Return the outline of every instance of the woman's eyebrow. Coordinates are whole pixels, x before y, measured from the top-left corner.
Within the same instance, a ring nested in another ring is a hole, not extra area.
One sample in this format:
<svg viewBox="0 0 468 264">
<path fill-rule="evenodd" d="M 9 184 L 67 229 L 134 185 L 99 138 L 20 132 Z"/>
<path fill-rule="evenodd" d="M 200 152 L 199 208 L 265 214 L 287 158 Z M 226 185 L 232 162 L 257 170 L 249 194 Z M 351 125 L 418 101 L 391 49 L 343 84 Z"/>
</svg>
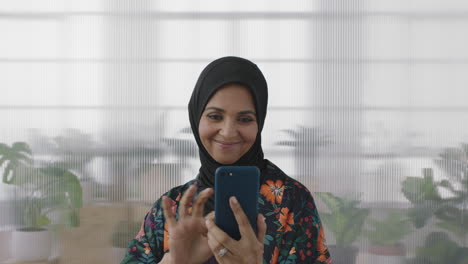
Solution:
<svg viewBox="0 0 468 264">
<path fill-rule="evenodd" d="M 210 106 L 211 107 L 207 107 L 206 106 L 205 111 L 211 110 L 215 110 L 223 113 L 226 111 L 223 109 L 218 107 Z M 256 115 L 257 114 L 253 111 L 249 110 L 243 110 L 245 111 L 241 111 L 237 114 L 241 115 L 248 114 Z"/>
<path fill-rule="evenodd" d="M 221 108 L 215 107 L 211 106 L 213 107 L 207 107 L 206 106 L 205 111 L 210 110 L 215 110 L 221 112 L 225 112 L 225 110 Z"/>
<path fill-rule="evenodd" d="M 240 115 L 249 114 L 255 115 L 257 114 L 253 111 L 249 110 L 247 110 L 239 112 Z"/>
</svg>

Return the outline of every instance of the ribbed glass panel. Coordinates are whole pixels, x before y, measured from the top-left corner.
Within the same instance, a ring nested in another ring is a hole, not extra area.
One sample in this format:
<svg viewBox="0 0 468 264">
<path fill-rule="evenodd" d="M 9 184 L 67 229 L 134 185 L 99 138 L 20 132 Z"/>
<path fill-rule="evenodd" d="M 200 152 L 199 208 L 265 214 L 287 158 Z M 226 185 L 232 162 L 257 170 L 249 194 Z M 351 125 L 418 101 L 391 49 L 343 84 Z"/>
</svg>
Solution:
<svg viewBox="0 0 468 264">
<path fill-rule="evenodd" d="M 269 86 L 269 108 L 262 139 L 265 156 L 292 177 L 302 182 L 313 194 L 324 221 L 325 233 L 334 263 L 358 264 L 387 263 L 437 264 L 442 263 L 464 264 L 467 260 L 468 234 L 468 88 L 468 2 L 452 0 L 319 0 L 283 1 L 279 0 L 243 1 L 69 0 L 9 0 L 0 2 L 0 205 L 0 263 L 13 263 L 30 260 L 40 263 L 118 263 L 127 244 L 135 235 L 148 209 L 165 191 L 195 178 L 199 168 L 198 151 L 188 121 L 187 104 L 198 75 L 206 64 L 218 57 L 229 55 L 243 56 L 255 62 L 262 69 Z M 343 201 L 357 200 L 356 205 L 335 210 L 320 198 L 325 191 Z M 31 227 L 47 229 L 42 232 L 19 232 Z M 346 225 L 344 233 L 337 232 L 336 222 Z M 364 216 L 360 222 L 356 213 Z"/>
</svg>

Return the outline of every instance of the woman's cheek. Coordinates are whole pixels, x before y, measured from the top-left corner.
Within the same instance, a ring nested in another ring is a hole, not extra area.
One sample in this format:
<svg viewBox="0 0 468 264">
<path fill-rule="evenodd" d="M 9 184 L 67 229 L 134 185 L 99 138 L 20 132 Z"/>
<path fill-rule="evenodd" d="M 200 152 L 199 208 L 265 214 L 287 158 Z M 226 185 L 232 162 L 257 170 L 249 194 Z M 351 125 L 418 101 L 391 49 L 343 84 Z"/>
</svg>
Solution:
<svg viewBox="0 0 468 264">
<path fill-rule="evenodd" d="M 244 140 L 252 144 L 254 143 L 258 132 L 258 127 L 256 123 L 255 124 L 251 126 L 249 126 L 248 130 L 247 128 L 244 134 Z"/>
</svg>

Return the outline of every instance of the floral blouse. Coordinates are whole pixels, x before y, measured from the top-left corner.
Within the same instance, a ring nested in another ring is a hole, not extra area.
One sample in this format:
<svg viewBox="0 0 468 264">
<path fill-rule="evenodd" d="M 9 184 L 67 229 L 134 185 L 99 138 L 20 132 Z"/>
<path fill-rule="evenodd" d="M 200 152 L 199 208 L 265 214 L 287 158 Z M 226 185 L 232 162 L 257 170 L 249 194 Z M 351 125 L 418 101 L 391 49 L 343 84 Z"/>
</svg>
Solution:
<svg viewBox="0 0 468 264">
<path fill-rule="evenodd" d="M 262 176 L 259 199 L 259 212 L 266 217 L 267 231 L 264 242 L 264 263 L 274 264 L 278 263 L 285 264 L 302 263 L 331 264 L 330 255 L 326 246 L 323 228 L 311 193 L 301 184 L 288 176 L 273 164 L 269 162 Z M 169 245 L 168 229 L 164 219 L 162 207 L 162 199 L 159 199 L 147 214 L 141 225 L 141 229 L 134 239 L 129 243 L 126 255 L 122 263 L 156 263 L 160 262 Z M 193 180 L 183 185 L 174 188 L 163 195 L 171 197 L 173 201 L 172 211 L 176 213 L 180 198 L 183 194 L 196 180 Z M 213 257 L 205 263 L 217 263 Z"/>
</svg>

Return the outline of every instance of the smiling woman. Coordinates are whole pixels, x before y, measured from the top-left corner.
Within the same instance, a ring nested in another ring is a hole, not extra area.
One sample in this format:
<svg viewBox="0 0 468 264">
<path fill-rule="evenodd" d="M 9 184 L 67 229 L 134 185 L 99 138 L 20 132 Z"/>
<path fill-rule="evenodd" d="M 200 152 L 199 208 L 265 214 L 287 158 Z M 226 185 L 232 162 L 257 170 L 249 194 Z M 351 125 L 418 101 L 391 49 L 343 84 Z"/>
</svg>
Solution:
<svg viewBox="0 0 468 264">
<path fill-rule="evenodd" d="M 243 86 L 236 84 L 230 84 L 222 88 L 215 93 L 208 103 L 200 120 L 199 129 L 200 138 L 203 145 L 210 155 L 220 164 L 233 164 L 238 160 L 251 148 L 255 141 L 258 131 L 258 126 L 256 120 L 255 108 L 253 99 L 248 89 Z"/>
<path fill-rule="evenodd" d="M 209 64 L 200 75 L 189 103 L 189 114 L 192 131 L 198 144 L 201 166 L 197 178 L 181 186 L 175 187 L 161 197 L 147 214 L 139 232 L 129 245 L 127 254 L 122 263 L 226 263 L 313 263 L 320 264 L 331 263 L 329 252 L 325 244 L 323 228 L 312 196 L 305 186 L 285 174 L 275 165 L 264 158 L 261 143 L 261 134 L 266 115 L 268 96 L 267 84 L 260 69 L 254 64 L 246 59 L 235 57 L 223 57 Z M 214 223 L 213 202 L 214 175 L 217 168 L 224 165 L 239 166 L 256 166 L 261 172 L 258 204 L 257 233 L 253 230 L 241 206 L 234 197 L 230 197 L 230 207 L 237 221 L 241 235 L 240 241 L 233 239 Z"/>
</svg>

